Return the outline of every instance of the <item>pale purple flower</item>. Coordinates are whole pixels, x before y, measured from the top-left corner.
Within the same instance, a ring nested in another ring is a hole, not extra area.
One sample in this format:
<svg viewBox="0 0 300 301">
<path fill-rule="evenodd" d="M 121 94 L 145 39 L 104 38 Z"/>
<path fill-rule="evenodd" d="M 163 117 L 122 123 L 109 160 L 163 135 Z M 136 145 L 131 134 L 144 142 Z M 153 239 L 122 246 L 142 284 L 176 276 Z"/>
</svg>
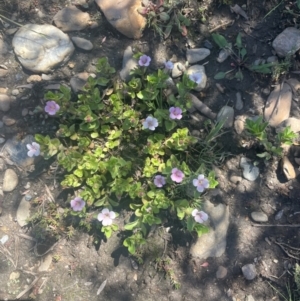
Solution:
<svg viewBox="0 0 300 301">
<path fill-rule="evenodd" d="M 155 186 L 161 188 L 159 187 L 163 187 L 166 183 L 165 177 L 164 177 L 160 175 L 156 175 L 154 178 L 154 182 Z"/>
<path fill-rule="evenodd" d="M 55 115 L 60 108 L 60 106 L 54 101 L 47 101 L 46 104 L 45 108 L 45 112 L 49 114 L 50 115 Z"/>
<path fill-rule="evenodd" d="M 197 223 L 201 223 L 205 222 L 208 218 L 208 216 L 205 212 L 201 211 L 197 210 L 199 209 L 195 209 L 192 211 L 192 215 Z"/>
<path fill-rule="evenodd" d="M 71 200 L 70 204 L 73 210 L 76 211 L 82 211 L 82 210 L 85 206 L 85 201 L 83 200 L 79 197 L 75 197 L 75 198 Z"/>
<path fill-rule="evenodd" d="M 139 59 L 138 64 L 140 64 L 138 65 L 142 67 L 145 66 L 149 66 L 150 62 L 151 62 L 151 58 L 150 57 L 146 55 L 142 55 Z"/>
<path fill-rule="evenodd" d="M 209 183 L 208 178 L 207 180 L 203 174 L 200 174 L 197 179 L 195 179 L 193 180 L 193 184 L 196 188 L 197 186 L 197 190 L 198 192 L 202 192 L 206 189 L 209 188 Z"/>
<path fill-rule="evenodd" d="M 31 143 L 33 144 L 27 144 L 26 146 L 29 151 L 28 150 L 27 154 L 29 157 L 38 156 L 40 155 L 40 145 L 38 143 L 34 142 Z"/>
<path fill-rule="evenodd" d="M 169 117 L 172 119 L 181 119 L 182 117 L 182 109 L 178 107 L 172 107 L 169 109 L 170 115 Z"/>
<path fill-rule="evenodd" d="M 164 63 L 165 69 L 170 70 L 171 70 L 175 67 L 174 66 L 173 62 L 169 61 L 168 61 Z"/>
<path fill-rule="evenodd" d="M 203 77 L 201 73 L 193 73 L 189 75 L 189 79 L 198 84 L 202 81 L 202 77 Z"/>
<path fill-rule="evenodd" d="M 155 118 L 151 116 L 148 116 L 143 123 L 143 127 L 144 129 L 148 129 L 154 131 L 155 129 L 158 125 L 158 120 Z"/>
<path fill-rule="evenodd" d="M 173 168 L 172 171 L 171 178 L 174 182 L 179 183 L 181 183 L 182 182 L 184 177 L 184 173 L 180 170 L 177 168 Z"/>
<path fill-rule="evenodd" d="M 111 225 L 116 216 L 115 212 L 108 210 L 110 209 L 104 208 L 98 215 L 97 219 L 101 222 L 103 226 L 107 226 Z"/>
</svg>

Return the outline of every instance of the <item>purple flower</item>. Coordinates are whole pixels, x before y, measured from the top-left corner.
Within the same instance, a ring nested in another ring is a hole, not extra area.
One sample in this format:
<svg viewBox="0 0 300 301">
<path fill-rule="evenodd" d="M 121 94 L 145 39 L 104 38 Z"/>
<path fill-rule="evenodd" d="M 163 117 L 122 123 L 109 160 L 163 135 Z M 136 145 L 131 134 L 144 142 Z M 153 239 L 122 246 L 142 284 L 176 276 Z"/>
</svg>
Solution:
<svg viewBox="0 0 300 301">
<path fill-rule="evenodd" d="M 208 178 L 207 180 L 203 174 L 200 174 L 197 179 L 195 179 L 193 180 L 193 184 L 196 188 L 197 186 L 197 190 L 198 192 L 202 192 L 206 189 L 209 188 L 209 183 Z"/>
<path fill-rule="evenodd" d="M 172 119 L 181 119 L 182 117 L 182 109 L 178 107 L 172 107 L 169 109 L 170 115 L 169 117 Z"/>
<path fill-rule="evenodd" d="M 98 215 L 97 219 L 101 222 L 103 226 L 108 226 L 112 224 L 113 218 L 114 220 L 116 216 L 115 212 L 111 211 L 108 210 L 110 209 L 104 208 Z"/>
<path fill-rule="evenodd" d="M 45 112 L 49 114 L 50 115 L 55 115 L 60 108 L 60 106 L 54 101 L 47 101 L 46 104 L 45 108 Z"/>
<path fill-rule="evenodd" d="M 139 59 L 138 63 L 140 67 L 141 66 L 149 66 L 150 62 L 151 62 L 151 58 L 150 57 L 146 55 L 142 55 Z"/>
<path fill-rule="evenodd" d="M 197 210 L 198 209 L 194 209 L 192 212 L 192 215 L 197 223 L 201 223 L 205 222 L 208 218 L 208 216 L 205 212 Z"/>
<path fill-rule="evenodd" d="M 76 211 L 82 211 L 82 210 L 85 206 L 85 201 L 84 201 L 79 197 L 75 197 L 75 198 L 71 200 L 70 204 L 73 210 Z"/>
<path fill-rule="evenodd" d="M 177 168 L 173 168 L 172 171 L 171 178 L 174 182 L 179 183 L 181 183 L 182 182 L 184 177 L 184 173 L 180 170 Z"/>
<path fill-rule="evenodd" d="M 143 127 L 144 129 L 148 129 L 154 131 L 155 129 L 158 125 L 158 120 L 155 118 L 151 116 L 148 116 L 143 123 Z"/>
<path fill-rule="evenodd" d="M 174 64 L 170 61 L 168 61 L 164 63 L 165 67 L 166 68 L 164 69 L 171 70 L 174 68 Z"/>
<path fill-rule="evenodd" d="M 161 188 L 159 187 L 163 187 L 166 183 L 165 177 L 164 177 L 160 175 L 156 175 L 154 178 L 154 182 L 155 186 Z"/>
<path fill-rule="evenodd" d="M 189 75 L 189 79 L 198 84 L 202 81 L 202 74 L 200 73 L 194 73 Z"/>
<path fill-rule="evenodd" d="M 27 154 L 29 157 L 38 156 L 40 155 L 40 145 L 38 143 L 34 142 L 31 143 L 33 144 L 27 144 L 26 146 L 29 151 L 28 150 Z"/>
</svg>

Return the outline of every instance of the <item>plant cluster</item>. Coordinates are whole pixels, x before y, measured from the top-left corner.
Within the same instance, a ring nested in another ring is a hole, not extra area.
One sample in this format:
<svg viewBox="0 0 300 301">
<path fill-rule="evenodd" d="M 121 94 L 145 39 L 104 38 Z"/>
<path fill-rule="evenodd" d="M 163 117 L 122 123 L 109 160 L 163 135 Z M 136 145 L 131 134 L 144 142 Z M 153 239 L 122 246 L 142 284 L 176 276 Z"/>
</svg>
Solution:
<svg viewBox="0 0 300 301">
<path fill-rule="evenodd" d="M 214 77 L 216 79 L 220 79 L 227 78 L 232 79 L 243 80 L 243 76 L 242 69 L 245 68 L 251 71 L 264 74 L 271 74 L 274 69 L 272 68 L 277 66 L 277 70 L 281 68 L 282 64 L 280 63 L 265 63 L 257 65 L 252 64 L 252 65 L 247 64 L 247 51 L 242 42 L 241 34 L 239 33 L 236 38 L 235 45 L 234 43 L 235 48 L 232 47 L 232 43 L 228 42 L 225 37 L 219 34 L 211 34 L 214 41 L 219 47 L 223 51 L 223 55 L 229 55 L 233 61 L 231 64 L 232 69 L 229 70 L 229 71 L 217 73 Z M 286 64 L 284 61 L 284 67 Z"/>
<path fill-rule="evenodd" d="M 147 18 L 147 22 L 149 27 L 153 27 L 154 31 L 158 33 L 161 38 L 164 39 L 168 38 L 173 28 L 173 27 L 177 27 L 180 33 L 185 37 L 188 33 L 187 26 L 191 25 L 190 24 L 190 20 L 186 17 L 183 14 L 176 4 L 171 3 L 168 1 L 163 0 L 159 0 L 155 3 L 149 0 L 142 0 L 143 7 L 138 10 L 143 16 L 144 14 Z"/>
<path fill-rule="evenodd" d="M 115 70 L 109 64 L 106 58 L 99 59 L 97 66 L 97 77 L 89 78 L 83 90 L 75 101 L 71 101 L 71 90 L 61 85 L 59 93 L 47 92 L 45 97 L 47 101 L 45 111 L 59 118 L 60 125 L 55 138 L 36 134 L 35 138 L 36 142 L 28 145 L 28 156 L 37 156 L 41 153 L 46 160 L 56 155 L 58 163 L 66 173 L 61 184 L 64 188 L 72 188 L 77 190 L 76 196 L 70 201 L 70 207 L 65 209 L 63 216 L 70 216 L 79 221 L 79 225 L 89 231 L 94 230 L 103 232 L 108 239 L 114 231 L 119 230 L 115 220 L 122 209 L 130 211 L 132 216 L 126 223 L 122 230 L 128 230 L 124 244 L 131 254 L 136 254 L 137 248 L 146 242 L 147 234 L 152 225 L 162 225 L 165 218 L 172 219 L 176 218 L 182 221 L 189 232 L 195 231 L 200 235 L 208 231 L 208 227 L 203 224 L 208 218 L 207 214 L 200 210 L 201 195 L 207 188 L 213 188 L 218 184 L 208 162 L 202 162 L 199 153 L 206 147 L 213 152 L 215 147 L 211 144 L 221 128 L 218 124 L 207 135 L 208 139 L 200 143 L 197 138 L 191 136 L 186 125 L 186 111 L 190 106 L 190 96 L 189 91 L 198 85 L 185 75 L 177 84 L 178 93 L 165 96 L 166 82 L 172 63 L 167 61 L 164 69 L 147 75 L 147 68 L 151 61 L 150 57 L 137 52 L 136 57 L 140 66 L 132 72 L 132 79 L 127 83 L 114 80 Z"/>
<path fill-rule="evenodd" d="M 261 158 L 265 158 L 265 160 L 271 160 L 272 156 L 276 156 L 281 157 L 283 154 L 283 145 L 292 145 L 294 141 L 298 136 L 292 131 L 290 127 L 286 127 L 280 132 L 276 134 L 275 139 L 271 139 L 270 135 L 268 135 L 267 130 L 268 122 L 264 122 L 261 116 L 255 119 L 246 119 L 246 123 L 245 127 L 247 132 L 261 143 L 265 151 L 262 153 L 256 155 Z"/>
</svg>

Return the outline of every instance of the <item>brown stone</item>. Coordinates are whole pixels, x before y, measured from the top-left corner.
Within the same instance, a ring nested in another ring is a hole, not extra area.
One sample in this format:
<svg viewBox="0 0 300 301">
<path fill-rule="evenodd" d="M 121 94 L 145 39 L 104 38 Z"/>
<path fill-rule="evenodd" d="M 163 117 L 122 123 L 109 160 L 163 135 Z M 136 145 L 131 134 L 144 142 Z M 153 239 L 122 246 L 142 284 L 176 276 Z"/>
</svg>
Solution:
<svg viewBox="0 0 300 301">
<path fill-rule="evenodd" d="M 282 168 L 283 172 L 287 179 L 288 180 L 294 179 L 296 176 L 295 170 L 292 164 L 286 156 L 284 156 L 282 160 Z"/>
<path fill-rule="evenodd" d="M 117 1 L 105 0 L 96 0 L 96 3 L 100 8 L 109 22 L 114 27 L 120 32 L 126 36 L 130 38 L 138 39 L 141 38 L 143 29 L 146 25 L 146 18 L 139 13 L 138 10 L 142 5 L 140 0 L 121 0 Z"/>
<path fill-rule="evenodd" d="M 90 21 L 90 17 L 88 13 L 82 11 L 76 8 L 76 6 L 70 6 L 65 8 L 60 11 L 54 16 L 53 20 L 56 26 L 64 32 L 83 30 L 84 29 L 88 26 Z"/>
<path fill-rule="evenodd" d="M 272 91 L 267 100 L 264 112 L 264 119 L 268 122 L 271 127 L 277 127 L 280 123 L 289 118 L 292 100 L 292 90 L 289 84 L 284 83 L 281 90 L 281 85 L 277 85 L 273 91 Z"/>
</svg>

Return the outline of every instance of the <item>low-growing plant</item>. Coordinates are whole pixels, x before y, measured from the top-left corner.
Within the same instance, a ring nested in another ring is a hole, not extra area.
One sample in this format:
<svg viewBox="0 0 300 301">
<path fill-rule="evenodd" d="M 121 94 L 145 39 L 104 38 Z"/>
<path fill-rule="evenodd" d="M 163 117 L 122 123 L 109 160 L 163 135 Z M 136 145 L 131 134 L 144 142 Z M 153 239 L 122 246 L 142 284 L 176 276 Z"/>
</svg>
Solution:
<svg viewBox="0 0 300 301">
<path fill-rule="evenodd" d="M 198 139 L 190 135 L 187 125 L 186 111 L 190 106 L 190 91 L 197 85 L 185 74 L 177 84 L 178 93 L 165 96 L 164 92 L 167 87 L 168 70 L 159 70 L 155 73 L 147 74 L 147 68 L 152 58 L 137 52 L 139 67 L 132 71 L 132 78 L 128 83 L 120 82 L 115 79 L 115 69 L 110 66 L 106 58 L 99 59 L 97 66 L 97 74 L 95 78 L 90 77 L 76 100 L 71 101 L 71 89 L 61 85 L 59 93 L 47 92 L 45 96 L 46 104 L 45 110 L 48 114 L 57 116 L 60 125 L 55 137 L 36 134 L 34 143 L 27 145 L 29 157 L 41 154 L 46 159 L 56 156 L 58 163 L 66 172 L 61 184 L 63 188 L 72 188 L 77 191 L 75 196 L 70 202 L 70 207 L 66 208 L 63 215 L 73 217 L 74 225 L 78 225 L 89 231 L 100 231 L 108 238 L 119 228 L 115 221 L 120 211 L 124 209 L 130 212 L 130 217 L 121 228 L 126 236 L 123 243 L 131 254 L 137 254 L 139 247 L 146 243 L 147 234 L 152 225 L 162 225 L 165 219 L 179 219 L 189 232 L 195 232 L 200 235 L 210 230 L 204 223 L 208 217 L 201 209 L 201 195 L 206 189 L 216 187 L 218 183 L 211 169 L 211 162 L 203 161 L 198 155 L 202 147 Z M 211 146 L 215 139 L 220 134 L 221 126 L 217 124 L 207 134 L 206 147 L 211 147 L 211 152 L 215 146 Z M 73 232 L 73 224 L 64 231 L 70 236 Z"/>
<path fill-rule="evenodd" d="M 275 139 L 271 140 L 270 136 L 266 130 L 268 126 L 268 122 L 264 122 L 261 116 L 255 119 L 246 119 L 245 128 L 249 135 L 253 136 L 254 138 L 258 140 L 260 144 L 264 147 L 265 151 L 262 153 L 256 155 L 261 158 L 265 158 L 265 160 L 270 160 L 273 156 L 282 157 L 283 153 L 283 145 L 292 145 L 294 141 L 298 136 L 297 134 L 293 132 L 289 126 L 285 128 L 281 131 L 276 134 Z"/>
<path fill-rule="evenodd" d="M 188 33 L 187 27 L 191 24 L 190 19 L 186 17 L 178 6 L 178 4 L 173 1 L 161 0 L 157 0 L 156 3 L 149 0 L 142 0 L 143 7 L 138 10 L 141 14 L 146 16 L 147 20 L 148 26 L 153 28 L 156 33 L 163 39 L 168 38 L 173 28 L 176 27 L 183 36 L 186 36 Z"/>
<path fill-rule="evenodd" d="M 244 67 L 245 68 L 251 71 L 264 74 L 272 74 L 272 68 L 278 63 L 266 63 L 259 65 L 253 65 L 255 64 L 250 65 L 246 63 L 247 59 L 246 54 L 247 56 L 247 49 L 243 46 L 241 34 L 239 33 L 236 38 L 234 46 L 235 46 L 235 50 L 232 46 L 232 43 L 228 42 L 225 37 L 219 34 L 212 34 L 212 38 L 217 45 L 226 52 L 227 52 L 233 61 L 231 64 L 232 69 L 225 72 L 221 72 L 217 73 L 214 77 L 216 79 L 220 79 L 227 78 L 232 79 L 243 80 L 243 75 L 242 71 Z"/>
</svg>

